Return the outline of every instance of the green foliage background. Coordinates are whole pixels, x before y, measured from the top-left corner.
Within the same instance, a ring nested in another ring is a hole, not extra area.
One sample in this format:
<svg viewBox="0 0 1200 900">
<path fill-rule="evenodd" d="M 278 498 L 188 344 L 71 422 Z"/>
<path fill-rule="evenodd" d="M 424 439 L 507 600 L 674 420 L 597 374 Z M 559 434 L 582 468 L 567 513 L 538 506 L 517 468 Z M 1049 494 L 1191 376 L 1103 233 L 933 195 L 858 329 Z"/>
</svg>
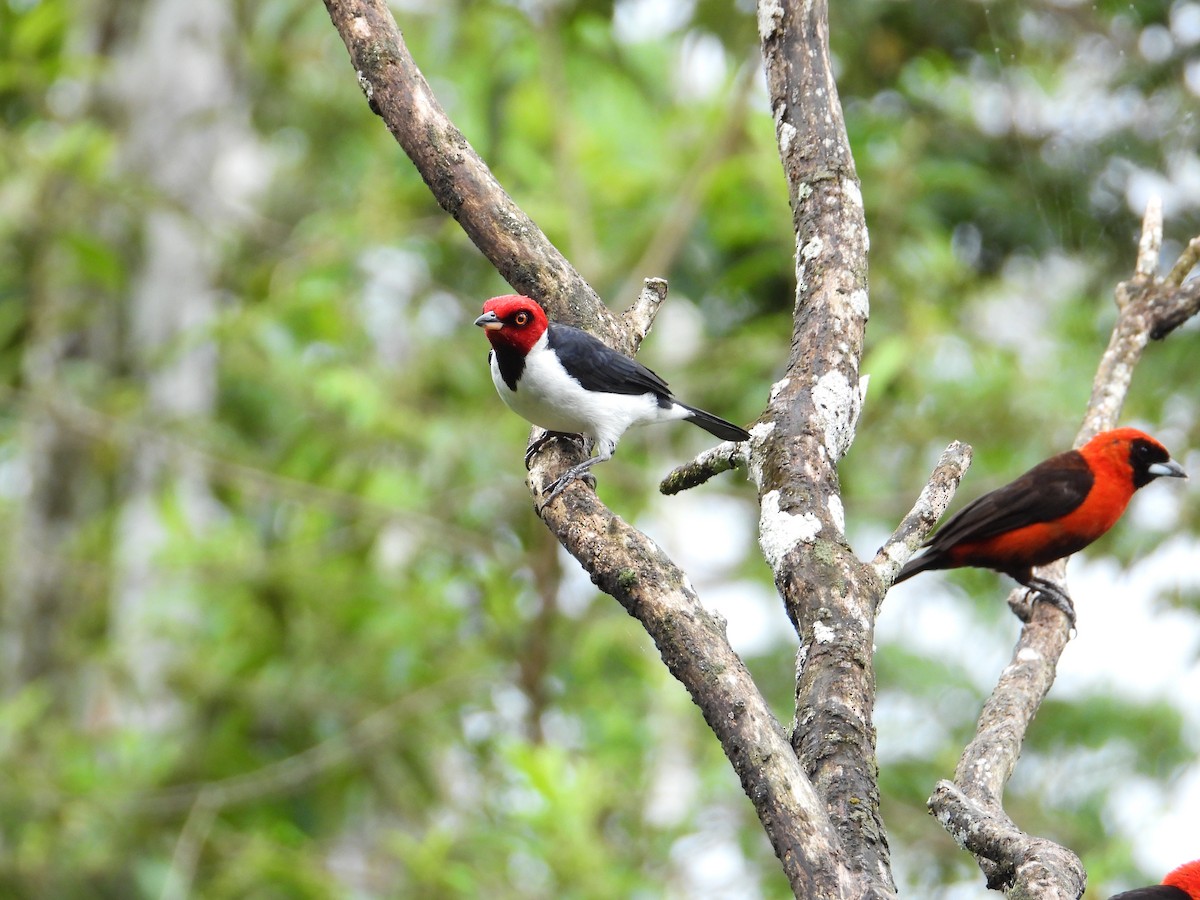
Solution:
<svg viewBox="0 0 1200 900">
<path fill-rule="evenodd" d="M 520 461 L 528 428 L 495 399 L 472 316 L 504 284 L 439 207 L 363 98 L 340 41 L 319 2 L 208 0 L 228 22 L 218 47 L 254 150 L 247 212 L 199 227 L 211 242 L 216 314 L 147 357 L 137 350 L 133 297 L 162 210 L 190 214 L 124 153 L 138 109 L 114 101 L 117 65 L 152 15 L 172 15 L 169 0 L 6 0 L 0 11 L 0 525 L 11 538 L 3 576 L 5 674 L 0 721 L 0 894 L 16 897 L 611 897 L 787 895 L 786 884 L 719 748 L 636 624 L 585 582 L 533 515 Z M 851 539 L 867 554 L 907 508 L 944 443 L 962 438 L 976 447 L 971 496 L 1070 442 L 1112 320 L 1111 287 L 1131 272 L 1145 183 L 1164 178 L 1169 248 L 1198 233 L 1196 3 L 863 2 L 833 5 L 832 40 L 871 232 L 870 396 L 843 477 Z M 687 399 L 741 423 L 755 418 L 785 357 L 794 286 L 791 222 L 759 70 L 754 13 L 735 2 L 678 4 L 668 27 L 641 18 L 655 3 L 398 3 L 405 39 L 448 111 L 512 194 L 615 308 L 631 301 L 643 276 L 668 276 L 673 297 L 643 355 Z M 1196 764 L 1195 701 L 1166 695 L 1143 703 L 1100 683 L 1044 706 L 1012 791 L 1016 819 L 1082 853 L 1095 891 L 1162 876 L 1136 870 L 1133 831 L 1112 812 L 1114 787 L 1134 781 L 1165 797 Z M 989 639 L 976 668 L 900 636 L 879 646 L 881 781 L 899 883 L 910 897 L 983 895 L 980 876 L 923 810 L 934 781 L 949 774 L 1015 630 L 993 577 L 968 573 L 950 579 Z M 753 491 L 734 476 L 684 502 L 655 496 L 657 477 L 705 443 L 682 427 L 630 435 L 600 475 L 600 494 L 624 517 L 658 525 L 669 553 L 687 552 L 661 507 L 724 495 L 736 560 L 708 577 L 767 594 L 771 577 L 753 545 Z M 1179 450 L 1200 444 L 1192 326 L 1147 353 L 1126 412 Z M 211 347 L 215 403 L 203 416 L 167 416 L 150 400 L 160 370 L 199 345 Z M 753 645 L 747 660 L 785 722 L 790 716 L 793 642 L 780 615 L 777 633 Z M 122 640 L 117 627 L 131 554 L 151 572 L 152 645 Z M 151 450 L 165 461 L 153 493 L 154 546 L 129 544 L 134 459 Z M 29 472 L 45 463 L 64 495 L 53 544 L 25 542 L 38 487 Z M 48 646 L 38 672 L 20 672 L 29 566 L 51 573 L 36 631 Z M 1090 553 L 1130 561 L 1163 539 L 1152 527 L 1123 528 Z M 1190 536 L 1199 516 L 1189 494 L 1166 522 Z M 910 753 L 901 739 L 907 714 L 935 735 Z M 1196 596 L 1178 590 L 1163 598 L 1195 629 Z M 62 455 L 40 459 L 42 430 L 54 429 Z M 1143 653 L 1111 646 L 1114 670 Z"/>
</svg>

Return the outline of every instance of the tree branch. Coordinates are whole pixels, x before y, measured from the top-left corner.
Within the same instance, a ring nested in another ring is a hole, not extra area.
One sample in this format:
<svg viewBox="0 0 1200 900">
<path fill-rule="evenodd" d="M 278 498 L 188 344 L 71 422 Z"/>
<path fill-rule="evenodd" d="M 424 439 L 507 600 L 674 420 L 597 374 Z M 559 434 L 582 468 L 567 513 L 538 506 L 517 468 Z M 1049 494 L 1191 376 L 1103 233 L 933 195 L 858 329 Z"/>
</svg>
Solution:
<svg viewBox="0 0 1200 900">
<path fill-rule="evenodd" d="M 672 674 L 684 684 L 722 744 L 773 845 L 795 894 L 819 900 L 854 896 L 837 832 L 787 741 L 787 737 L 725 636 L 724 622 L 703 608 L 684 573 L 649 539 L 614 515 L 579 481 L 540 512 L 546 524 L 602 590 L 612 595 L 647 628 Z M 665 283 L 652 281 L 622 323 L 607 312 L 579 276 L 508 197 L 439 106 L 410 56 L 383 0 L 325 0 L 332 20 L 342 35 L 373 109 L 381 115 L 438 199 L 515 288 L 543 302 L 551 316 L 589 329 L 617 348 L 632 351 L 665 293 Z M 563 442 L 554 441 L 533 460 L 529 481 L 539 496 L 550 474 L 567 464 Z"/>
<path fill-rule="evenodd" d="M 564 501 L 552 503 L 541 512 L 546 524 L 590 575 L 596 586 L 613 597 L 648 630 L 671 674 L 684 684 L 724 748 L 774 847 L 797 897 L 829 898 L 854 896 L 841 863 L 843 856 L 838 836 L 786 738 L 742 661 L 728 643 L 723 618 L 705 609 L 685 575 L 654 542 L 608 510 L 591 490 L 573 486 L 561 495 Z M 536 492 L 543 488 L 547 477 L 538 466 L 530 473 Z"/>
<path fill-rule="evenodd" d="M 975 737 L 962 752 L 952 785 L 942 782 L 929 801 L 929 808 L 957 842 L 975 856 L 991 887 L 1006 890 L 1011 897 L 1079 898 L 1087 879 L 1076 854 L 1049 841 L 1024 834 L 1009 820 L 1002 807 L 1004 789 L 1015 767 L 1030 723 L 1054 681 L 1057 663 L 1069 639 L 1069 622 L 1049 604 L 1036 604 L 1030 621 L 1023 627 L 1010 662 L 981 713 Z M 1163 233 L 1161 204 L 1153 199 L 1146 210 L 1134 276 L 1116 287 L 1118 319 L 1095 376 L 1091 398 L 1074 446 L 1079 447 L 1097 433 L 1116 426 L 1137 363 L 1152 334 L 1180 309 L 1170 298 L 1178 292 L 1168 279 L 1156 278 Z M 1035 571 L 1037 575 L 1062 583 L 1065 575 L 1065 559 Z M 1011 592 L 1009 602 L 1015 609 L 1023 604 L 1025 590 Z"/>
<path fill-rule="evenodd" d="M 702 485 L 712 478 L 736 467 L 748 465 L 752 455 L 751 448 L 757 444 L 761 445 L 774 431 L 774 423 L 761 423 L 749 429 L 752 441 L 738 444 L 724 443 L 701 453 L 692 460 L 675 468 L 662 479 L 659 489 L 662 494 L 671 495 Z M 769 403 L 774 403 L 781 391 L 790 386 L 791 380 L 785 377 L 772 386 L 769 396 Z"/>
<path fill-rule="evenodd" d="M 933 528 L 948 508 L 961 481 L 972 461 L 972 450 L 969 445 L 955 441 L 948 446 L 941 456 L 913 507 L 877 553 L 872 564 L 881 582 L 890 587 L 900 569 L 924 542 Z"/>
<path fill-rule="evenodd" d="M 755 439 L 755 429 L 751 428 L 751 442 L 724 442 L 701 453 L 689 463 L 679 466 L 662 479 L 659 486 L 660 492 L 665 495 L 673 495 L 700 485 L 721 473 L 746 465 L 750 456 L 750 447 Z"/>
<path fill-rule="evenodd" d="M 758 24 L 777 143 L 788 187 L 796 244 L 796 286 L 791 351 L 785 377 L 774 386 L 751 453 L 750 469 L 760 494 L 760 543 L 800 640 L 792 744 L 840 834 L 858 897 L 891 897 L 896 891 L 880 812 L 872 718 L 875 693 L 872 659 L 875 611 L 884 591 L 874 568 L 857 560 L 846 540 L 837 464 L 854 438 L 866 384 L 858 373 L 868 312 L 867 237 L 861 194 L 830 62 L 827 0 L 758 0 Z"/>
<path fill-rule="evenodd" d="M 1048 900 L 1078 900 L 1087 884 L 1078 860 L 1073 853 L 1050 841 L 1027 837 L 1003 812 L 993 813 L 971 800 L 950 781 L 940 781 L 930 804 L 936 802 L 938 820 L 960 845 L 979 856 L 987 858 L 1004 858 L 1016 860 L 1012 880 L 1027 886 L 1030 892 L 1024 896 Z M 1000 889 L 1004 882 L 988 880 L 988 888 Z"/>
<path fill-rule="evenodd" d="M 1186 277 L 1200 261 L 1200 237 L 1192 239 L 1173 266 L 1165 280 L 1167 284 L 1177 287 L 1183 284 Z"/>
<path fill-rule="evenodd" d="M 457 127 L 450 121 L 415 63 L 384 0 L 325 0 L 326 9 L 346 46 L 371 109 L 379 115 L 419 171 L 437 202 L 457 221 L 469 237 L 514 289 L 539 301 L 552 318 L 592 331 L 614 346 L 629 352 L 626 336 L 595 293 L 531 219 L 511 199 Z"/>
<path fill-rule="evenodd" d="M 639 344 L 650 331 L 668 291 L 667 280 L 660 278 L 647 278 L 638 297 L 630 307 L 621 315 L 620 320 L 624 329 L 631 333 L 635 345 Z"/>
</svg>

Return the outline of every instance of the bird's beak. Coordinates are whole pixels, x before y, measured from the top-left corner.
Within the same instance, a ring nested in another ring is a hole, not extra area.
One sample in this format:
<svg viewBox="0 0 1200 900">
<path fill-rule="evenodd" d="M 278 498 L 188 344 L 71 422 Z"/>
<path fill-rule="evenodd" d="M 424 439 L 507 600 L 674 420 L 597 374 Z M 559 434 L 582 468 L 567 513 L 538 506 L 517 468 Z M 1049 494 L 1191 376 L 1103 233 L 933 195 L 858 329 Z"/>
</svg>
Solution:
<svg viewBox="0 0 1200 900">
<path fill-rule="evenodd" d="M 477 326 L 483 328 L 488 331 L 503 329 L 503 323 L 499 318 L 494 311 L 489 311 L 478 317 L 473 323 Z"/>
<path fill-rule="evenodd" d="M 1187 478 L 1187 475 L 1181 465 L 1172 459 L 1168 459 L 1166 463 L 1155 463 L 1150 465 L 1147 470 L 1152 475 L 1159 477 L 1174 477 Z"/>
</svg>

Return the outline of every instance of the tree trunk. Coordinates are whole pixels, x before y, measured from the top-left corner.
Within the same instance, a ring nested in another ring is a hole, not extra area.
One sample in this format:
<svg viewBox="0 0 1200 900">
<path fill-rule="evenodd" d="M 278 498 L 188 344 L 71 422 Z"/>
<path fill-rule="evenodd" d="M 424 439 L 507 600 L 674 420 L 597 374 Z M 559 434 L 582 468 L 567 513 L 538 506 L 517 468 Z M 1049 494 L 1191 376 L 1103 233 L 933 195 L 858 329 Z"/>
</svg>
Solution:
<svg viewBox="0 0 1200 900">
<path fill-rule="evenodd" d="M 122 63 L 114 74 L 113 92 L 129 120 L 129 138 L 124 146 L 123 165 L 139 172 L 159 194 L 142 221 L 143 252 L 130 297 L 130 360 L 145 393 L 146 418 L 159 428 L 204 422 L 211 416 L 216 400 L 216 345 L 206 334 L 218 312 L 217 277 L 222 236 L 246 217 L 249 204 L 265 179 L 265 160 L 249 125 L 248 109 L 227 63 L 227 51 L 235 36 L 231 8 L 221 0 L 199 4 L 186 0 L 154 0 L 139 8 L 138 28 L 132 29 L 127 45 L 113 54 Z M 130 444 L 116 539 L 111 629 L 117 655 L 127 667 L 130 691 L 118 694 L 116 708 L 123 719 L 161 725 L 171 717 L 174 704 L 166 687 L 168 666 L 178 630 L 199 615 L 198 602 L 185 580 L 174 579 L 154 558 L 169 538 L 161 504 L 171 494 L 188 528 L 200 534 L 220 511 L 209 491 L 203 464 L 194 456 L 172 456 L 165 444 L 139 440 Z M 217 181 L 240 165 L 243 169 L 240 185 L 216 190 Z"/>
</svg>

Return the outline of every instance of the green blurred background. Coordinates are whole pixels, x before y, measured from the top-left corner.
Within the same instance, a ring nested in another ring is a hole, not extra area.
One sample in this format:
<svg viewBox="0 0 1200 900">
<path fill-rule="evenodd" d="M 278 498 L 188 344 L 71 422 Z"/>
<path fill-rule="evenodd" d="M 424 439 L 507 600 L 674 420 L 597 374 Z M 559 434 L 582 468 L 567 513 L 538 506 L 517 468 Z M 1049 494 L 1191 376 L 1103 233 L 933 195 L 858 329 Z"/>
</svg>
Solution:
<svg viewBox="0 0 1200 900">
<path fill-rule="evenodd" d="M 145 897 L 787 897 L 787 884 L 719 747 L 634 620 L 594 589 L 533 514 L 520 463 L 528 428 L 494 396 L 474 315 L 505 284 L 442 211 L 364 99 L 339 38 L 316 0 L 0 0 L 0 528 L 6 536 L 0 592 L 0 896 L 36 898 Z M 850 540 L 869 556 L 909 506 L 945 443 L 960 438 L 976 446 L 963 496 L 974 496 L 1071 443 L 1113 318 L 1112 286 L 1131 274 L 1141 214 L 1152 192 L 1165 198 L 1168 265 L 1200 227 L 1200 3 L 834 2 L 832 47 L 871 232 L 871 318 L 863 367 L 872 380 L 856 443 L 841 468 Z M 632 301 L 644 276 L 667 276 L 672 294 L 641 356 L 685 398 L 736 422 L 753 422 L 785 360 L 793 299 L 793 238 L 748 2 L 400 0 L 393 7 L 413 53 L 449 113 L 513 195 L 615 309 Z M 1034 728 L 1008 797 L 1016 821 L 1078 851 L 1101 898 L 1200 854 L 1197 502 L 1189 484 L 1145 490 L 1123 524 L 1071 566 L 1081 628 Z M 906 583 L 885 605 L 879 625 L 879 744 L 884 810 L 901 892 L 920 899 L 984 897 L 982 877 L 924 810 L 934 781 L 948 775 L 1017 633 L 998 577 L 971 571 Z M 753 487 L 734 474 L 677 499 L 656 496 L 658 477 L 707 444 L 698 429 L 632 432 L 599 475 L 601 496 L 687 566 L 785 723 L 790 720 L 795 643 L 756 547 Z M 1195 326 L 1148 350 L 1124 416 L 1150 429 L 1199 473 Z"/>
</svg>

